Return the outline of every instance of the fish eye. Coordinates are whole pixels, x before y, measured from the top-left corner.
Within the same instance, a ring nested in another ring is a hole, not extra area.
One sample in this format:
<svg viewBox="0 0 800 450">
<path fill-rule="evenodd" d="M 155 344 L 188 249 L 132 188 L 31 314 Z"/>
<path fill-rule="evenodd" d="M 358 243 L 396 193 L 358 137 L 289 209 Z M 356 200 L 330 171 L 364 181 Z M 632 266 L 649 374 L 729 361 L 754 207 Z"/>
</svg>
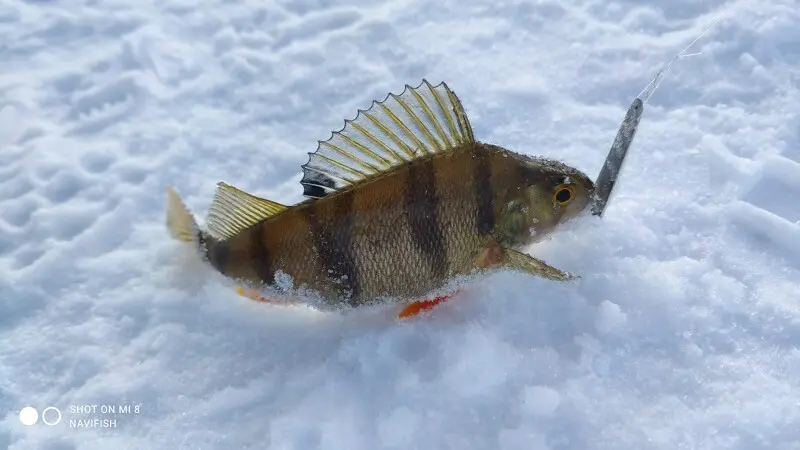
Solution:
<svg viewBox="0 0 800 450">
<path fill-rule="evenodd" d="M 570 202 L 574 197 L 574 189 L 572 186 L 561 184 L 555 188 L 553 195 L 553 200 L 560 205 L 564 206 Z"/>
</svg>

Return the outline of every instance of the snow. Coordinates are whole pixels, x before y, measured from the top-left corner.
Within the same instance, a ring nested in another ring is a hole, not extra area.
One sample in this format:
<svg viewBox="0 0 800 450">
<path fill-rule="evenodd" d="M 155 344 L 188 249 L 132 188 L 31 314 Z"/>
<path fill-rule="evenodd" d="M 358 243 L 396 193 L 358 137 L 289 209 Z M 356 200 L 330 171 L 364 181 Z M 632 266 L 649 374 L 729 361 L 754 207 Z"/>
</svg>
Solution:
<svg viewBox="0 0 800 450">
<path fill-rule="evenodd" d="M 412 0 L 335 2 L 303 0 L 178 2 L 6 2 L 0 8 L 0 356 L 0 449 L 417 449 L 796 449 L 800 438 L 800 134 L 797 121 L 800 110 L 800 12 L 795 1 L 628 1 Z M 595 176 L 629 104 L 663 65 L 728 8 L 733 12 L 689 52 L 701 54 L 678 60 L 647 105 L 620 182 L 603 219 L 583 219 L 528 251 L 556 266 L 581 275 L 579 283 L 563 284 L 502 272 L 470 284 L 458 298 L 417 319 L 397 323 L 390 308 L 337 314 L 254 303 L 239 296 L 185 247 L 169 238 L 164 225 L 165 187 L 173 184 L 195 214 L 204 215 L 218 180 L 287 204 L 301 200 L 300 167 L 316 144 L 373 101 L 423 79 L 448 82 L 464 103 L 479 139 L 525 153 L 556 157 Z M 114 419 L 114 427 L 77 428 L 71 420 Z M 38 410 L 38 423 L 23 426 L 19 413 L 28 405 Z M 129 405 L 139 412 L 101 413 L 110 405 Z M 72 408 L 97 404 L 96 412 Z"/>
</svg>

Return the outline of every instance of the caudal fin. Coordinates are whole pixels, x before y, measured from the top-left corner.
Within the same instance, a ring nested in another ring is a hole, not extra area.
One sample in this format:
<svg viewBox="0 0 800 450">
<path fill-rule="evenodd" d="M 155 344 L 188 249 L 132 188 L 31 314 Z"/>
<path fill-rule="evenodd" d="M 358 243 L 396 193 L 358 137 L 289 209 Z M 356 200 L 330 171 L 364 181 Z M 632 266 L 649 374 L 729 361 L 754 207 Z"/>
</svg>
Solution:
<svg viewBox="0 0 800 450">
<path fill-rule="evenodd" d="M 194 242 L 197 238 L 198 226 L 194 218 L 177 193 L 172 187 L 167 187 L 167 208 L 166 223 L 171 236 L 176 239 L 186 242 Z"/>
</svg>

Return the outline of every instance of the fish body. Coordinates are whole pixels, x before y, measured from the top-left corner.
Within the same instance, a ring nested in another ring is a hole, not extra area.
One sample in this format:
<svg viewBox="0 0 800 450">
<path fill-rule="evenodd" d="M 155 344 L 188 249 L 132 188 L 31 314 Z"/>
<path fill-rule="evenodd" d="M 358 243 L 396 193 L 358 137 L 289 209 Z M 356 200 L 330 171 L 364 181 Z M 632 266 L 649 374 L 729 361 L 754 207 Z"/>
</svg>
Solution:
<svg viewBox="0 0 800 450">
<path fill-rule="evenodd" d="M 359 306 L 387 298 L 402 302 L 421 297 L 442 287 L 453 277 L 495 267 L 507 267 L 556 280 L 569 280 L 575 277 L 519 251 L 553 232 L 561 224 L 583 213 L 589 204 L 595 185 L 583 172 L 557 161 L 529 156 L 475 140 L 469 121 L 456 95 L 443 83 L 435 87 L 426 82 L 376 103 L 320 144 L 304 166 L 302 183 L 307 200 L 288 207 L 220 183 L 204 229 L 200 229 L 173 189 L 168 190 L 168 225 L 174 237 L 196 243 L 211 266 L 224 275 L 256 289 L 275 287 L 278 273 L 289 275 L 294 285 L 316 292 L 331 306 Z"/>
</svg>

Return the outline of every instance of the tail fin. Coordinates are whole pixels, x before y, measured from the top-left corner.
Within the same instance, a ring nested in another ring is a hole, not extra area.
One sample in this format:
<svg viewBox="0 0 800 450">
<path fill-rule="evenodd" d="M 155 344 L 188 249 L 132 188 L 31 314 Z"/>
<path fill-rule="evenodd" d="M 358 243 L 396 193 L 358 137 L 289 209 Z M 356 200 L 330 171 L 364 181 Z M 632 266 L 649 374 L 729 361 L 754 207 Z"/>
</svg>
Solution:
<svg viewBox="0 0 800 450">
<path fill-rule="evenodd" d="M 186 242 L 196 242 L 198 236 L 199 228 L 194 218 L 177 193 L 172 187 L 167 187 L 167 209 L 166 222 L 171 236 L 176 239 Z"/>
</svg>

